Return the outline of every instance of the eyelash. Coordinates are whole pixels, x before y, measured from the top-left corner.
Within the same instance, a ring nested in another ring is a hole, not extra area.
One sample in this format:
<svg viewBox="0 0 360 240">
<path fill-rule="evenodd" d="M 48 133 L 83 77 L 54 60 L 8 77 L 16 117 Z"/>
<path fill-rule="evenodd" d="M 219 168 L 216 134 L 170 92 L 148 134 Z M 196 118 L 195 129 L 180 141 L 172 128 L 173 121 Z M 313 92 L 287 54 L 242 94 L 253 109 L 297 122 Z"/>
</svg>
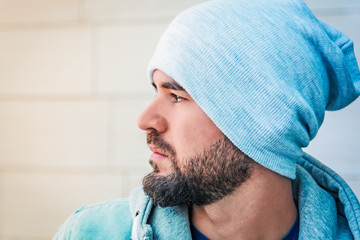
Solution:
<svg viewBox="0 0 360 240">
<path fill-rule="evenodd" d="M 180 103 L 186 100 L 186 98 L 184 98 L 173 93 L 170 93 L 170 100 L 175 103 Z"/>
</svg>

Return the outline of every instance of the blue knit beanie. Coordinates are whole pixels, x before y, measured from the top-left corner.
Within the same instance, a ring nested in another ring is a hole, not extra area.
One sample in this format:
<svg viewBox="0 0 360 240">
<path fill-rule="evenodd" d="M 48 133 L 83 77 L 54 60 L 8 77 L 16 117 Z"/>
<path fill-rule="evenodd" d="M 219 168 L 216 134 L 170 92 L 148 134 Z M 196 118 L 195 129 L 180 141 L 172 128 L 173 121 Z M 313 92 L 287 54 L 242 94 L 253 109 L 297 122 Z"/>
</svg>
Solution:
<svg viewBox="0 0 360 240">
<path fill-rule="evenodd" d="M 261 165 L 293 180 L 296 174 L 295 166 L 297 160 L 303 156 L 302 148 L 307 146 L 314 137 L 323 121 L 325 110 L 338 110 L 350 104 L 360 93 L 360 73 L 354 54 L 352 41 L 340 32 L 318 20 L 301 0 L 215 0 L 195 6 L 177 16 L 165 31 L 149 64 L 148 73 L 151 81 L 154 69 L 160 69 L 176 81 L 184 88 L 224 134 L 242 151 Z"/>
</svg>

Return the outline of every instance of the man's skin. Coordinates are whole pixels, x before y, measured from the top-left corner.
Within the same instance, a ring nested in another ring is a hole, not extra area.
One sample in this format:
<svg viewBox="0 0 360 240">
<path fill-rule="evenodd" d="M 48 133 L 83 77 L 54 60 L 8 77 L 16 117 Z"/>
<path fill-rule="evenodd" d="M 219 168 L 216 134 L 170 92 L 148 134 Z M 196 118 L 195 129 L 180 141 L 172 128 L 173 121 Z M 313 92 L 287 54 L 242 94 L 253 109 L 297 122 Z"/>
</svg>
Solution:
<svg viewBox="0 0 360 240">
<path fill-rule="evenodd" d="M 212 240 L 243 239 L 249 240 L 256 239 L 282 239 L 290 230 L 296 219 L 297 211 L 292 195 L 291 180 L 256 164 L 250 178 L 236 189 L 233 193 L 210 205 L 200 206 L 193 205 L 191 211 L 191 220 L 195 227 Z M 202 152 L 212 144 L 224 137 L 222 133 L 212 121 L 201 109 L 186 91 L 179 86 L 176 82 L 160 70 L 155 70 L 153 77 L 153 85 L 157 90 L 157 94 L 151 103 L 138 119 L 138 127 L 146 131 L 156 129 L 161 135 L 174 149 L 180 165 L 188 158 Z M 156 174 L 167 175 L 172 171 L 172 162 L 154 146 L 148 145 L 153 153 L 150 159 L 157 165 L 159 172 Z"/>
</svg>

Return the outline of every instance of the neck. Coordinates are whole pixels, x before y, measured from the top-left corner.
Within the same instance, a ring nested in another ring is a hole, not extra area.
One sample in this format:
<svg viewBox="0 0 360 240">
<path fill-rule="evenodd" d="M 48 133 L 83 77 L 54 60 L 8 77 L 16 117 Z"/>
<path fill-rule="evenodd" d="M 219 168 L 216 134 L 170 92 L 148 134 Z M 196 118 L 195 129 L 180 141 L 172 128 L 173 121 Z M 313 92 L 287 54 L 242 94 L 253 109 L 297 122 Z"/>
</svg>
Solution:
<svg viewBox="0 0 360 240">
<path fill-rule="evenodd" d="M 212 204 L 204 206 L 192 206 L 192 212 L 191 219 L 196 228 L 209 238 L 213 240 L 220 239 L 245 239 L 249 240 L 262 239 L 270 240 L 275 239 L 282 239 L 290 230 L 296 219 L 297 211 L 292 195 L 291 180 L 277 174 L 257 164 L 254 170 L 250 179 L 249 179 L 239 187 L 230 195 Z"/>
</svg>

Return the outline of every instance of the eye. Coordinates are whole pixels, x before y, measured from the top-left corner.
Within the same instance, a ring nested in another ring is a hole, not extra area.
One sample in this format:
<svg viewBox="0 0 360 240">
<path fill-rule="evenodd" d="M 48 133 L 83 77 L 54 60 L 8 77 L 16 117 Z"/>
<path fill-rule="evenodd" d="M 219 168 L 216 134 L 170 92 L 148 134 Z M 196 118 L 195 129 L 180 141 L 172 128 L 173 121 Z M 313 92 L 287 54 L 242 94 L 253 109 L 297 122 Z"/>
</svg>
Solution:
<svg viewBox="0 0 360 240">
<path fill-rule="evenodd" d="M 186 98 L 184 98 L 173 93 L 171 93 L 170 96 L 170 100 L 174 103 L 180 103 L 186 100 Z"/>
</svg>

